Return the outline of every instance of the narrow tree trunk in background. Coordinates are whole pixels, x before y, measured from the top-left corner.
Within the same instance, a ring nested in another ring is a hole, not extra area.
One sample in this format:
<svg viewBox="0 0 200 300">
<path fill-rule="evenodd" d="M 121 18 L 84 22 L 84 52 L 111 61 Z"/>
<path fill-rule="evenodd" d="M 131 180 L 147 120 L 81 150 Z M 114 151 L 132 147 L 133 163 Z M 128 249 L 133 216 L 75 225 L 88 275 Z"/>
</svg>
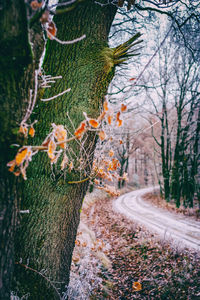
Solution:
<svg viewBox="0 0 200 300">
<path fill-rule="evenodd" d="M 137 158 L 137 152 L 135 150 L 135 173 L 136 175 L 138 171 Z"/>
<path fill-rule="evenodd" d="M 147 165 L 148 167 L 147 161 L 148 157 L 144 152 L 144 183 L 147 187 L 148 183 L 148 177 L 149 175 Z"/>
<path fill-rule="evenodd" d="M 161 145 L 160 143 L 161 151 L 162 169 L 163 182 L 164 186 L 164 196 L 166 201 L 169 201 L 170 199 L 170 181 L 169 162 L 169 138 L 165 139 L 166 133 L 167 130 L 168 132 L 168 127 L 166 109 L 165 102 L 163 102 L 163 114 L 161 120 Z"/>
<path fill-rule="evenodd" d="M 38 120 L 34 144 L 41 144 L 51 129 L 51 123 L 67 125 L 73 131 L 67 117 L 68 113 L 76 128 L 83 119 L 83 111 L 91 117 L 95 117 L 99 115 L 101 103 L 113 74 L 106 71 L 106 60 L 101 51 L 106 47 L 109 30 L 117 8 L 112 5 L 101 6 L 92 1 L 85 1 L 68 13 L 57 16 L 54 20 L 58 30 L 57 36 L 62 40 L 72 40 L 86 33 L 86 39 L 78 43 L 70 45 L 61 45 L 53 41 L 48 41 L 44 65 L 45 73 L 54 76 L 62 75 L 62 79 L 49 90 L 42 95 L 43 98 L 52 96 L 71 87 L 71 92 L 60 97 L 50 102 L 38 102 L 38 106 L 31 118 Z M 21 216 L 21 223 L 17 234 L 16 247 L 17 254 L 16 261 L 26 265 L 29 261 L 29 267 L 37 271 L 46 270 L 45 276 L 51 280 L 60 282 L 56 287 L 61 288 L 60 292 L 64 290 L 64 286 L 68 284 L 72 254 L 74 246 L 82 202 L 87 189 L 88 182 L 77 184 L 68 184 L 68 181 L 79 180 L 80 174 L 73 172 L 66 172 L 64 177 L 55 167 L 53 176 L 50 163 L 46 153 L 39 153 L 33 159 L 28 168 L 26 185 L 20 209 L 31 211 Z M 55 291 L 41 275 L 31 270 L 28 270 L 19 264 L 15 271 L 15 290 L 19 290 L 19 296 L 30 293 L 29 299 L 53 299 L 58 297 Z M 93 152 L 95 145 L 95 135 L 90 133 L 87 144 L 89 151 Z M 75 142 L 72 149 L 78 154 L 79 150 Z"/>
<path fill-rule="evenodd" d="M 199 208 L 200 206 L 200 102 L 197 106 L 197 107 L 196 111 L 194 115 L 196 118 L 196 127 L 194 131 L 191 144 L 192 144 L 190 153 L 189 157 L 189 161 L 190 165 L 188 167 L 190 171 L 190 175 L 191 185 L 193 193 L 190 197 L 192 198 L 189 204 L 190 206 L 192 205 L 193 207 L 193 198 L 196 196 L 199 201 Z"/>
<path fill-rule="evenodd" d="M 181 190 L 180 179 L 180 145 L 181 129 L 182 111 L 181 106 L 177 111 L 178 122 L 177 129 L 176 142 L 174 154 L 174 161 L 172 170 L 171 183 L 171 193 L 172 199 L 175 199 L 176 205 L 178 208 L 180 205 Z"/>
<path fill-rule="evenodd" d="M 119 176 L 122 177 L 125 171 L 126 173 L 128 169 L 128 156 L 126 159 L 123 155 L 123 157 L 121 157 L 120 162 L 120 167 Z M 125 180 L 118 180 L 118 187 L 119 189 L 123 187 L 125 183 Z"/>
</svg>

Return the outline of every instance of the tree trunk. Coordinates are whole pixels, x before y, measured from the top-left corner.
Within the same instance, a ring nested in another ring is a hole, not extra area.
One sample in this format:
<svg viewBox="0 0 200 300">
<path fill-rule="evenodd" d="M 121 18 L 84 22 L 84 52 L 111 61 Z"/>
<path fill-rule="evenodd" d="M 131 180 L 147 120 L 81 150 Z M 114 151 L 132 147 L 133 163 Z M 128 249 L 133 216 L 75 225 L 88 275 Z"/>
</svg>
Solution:
<svg viewBox="0 0 200 300">
<path fill-rule="evenodd" d="M 179 207 L 180 205 L 181 190 L 180 179 L 180 146 L 181 128 L 182 111 L 181 107 L 177 109 L 178 122 L 177 129 L 176 142 L 174 154 L 174 161 L 172 170 L 171 183 L 171 195 L 173 199 L 175 199 L 176 206 Z"/>
<path fill-rule="evenodd" d="M 30 293 L 29 299 L 54 299 L 59 298 L 58 294 L 65 290 L 68 283 L 72 254 L 74 246 L 82 202 L 88 186 L 88 181 L 77 184 L 69 184 L 68 181 L 79 181 L 80 173 L 73 171 L 62 172 L 57 168 L 52 169 L 46 153 L 39 153 L 33 159 L 28 169 L 26 182 L 20 209 L 29 210 L 29 214 L 22 215 L 16 238 L 16 260 L 15 279 L 14 288 L 20 296 Z M 109 71 L 106 65 L 107 61 L 103 50 L 107 47 L 107 40 L 110 27 L 117 8 L 113 5 L 100 6 L 93 1 L 84 1 L 71 11 L 55 17 L 58 38 L 62 40 L 72 40 L 86 33 L 86 39 L 71 45 L 61 45 L 54 41 L 48 41 L 44 64 L 45 73 L 54 76 L 62 75 L 62 79 L 49 90 L 44 92 L 40 92 L 43 98 L 55 95 L 71 87 L 71 92 L 49 102 L 39 102 L 32 116 L 33 120 L 37 118 L 35 144 L 41 144 L 51 129 L 51 123 L 66 125 L 73 132 L 72 126 L 67 116 L 67 111 L 75 128 L 83 121 L 83 111 L 91 117 L 97 117 L 100 112 L 100 108 L 109 83 L 113 75 L 113 70 Z M 91 164 L 96 139 L 95 134 L 90 133 L 85 147 L 87 155 L 91 154 L 88 164 Z M 78 156 L 80 147 L 75 141 L 72 145 L 74 153 Z M 45 275 L 41 276 L 41 270 L 45 270 Z M 53 281 L 60 282 L 54 286 Z"/>
<path fill-rule="evenodd" d="M 0 182 L 1 180 L 0 191 L 1 198 L 0 205 L 0 239 L 1 243 L 0 250 L 0 299 L 10 299 L 10 289 L 11 281 L 14 265 L 14 235 L 16 227 L 18 211 L 18 203 L 21 195 L 19 182 L 20 180 L 15 178 L 8 170 L 6 164 L 13 158 L 16 151 L 11 148 L 11 144 L 20 143 L 19 137 L 16 135 L 21 117 L 23 112 L 23 93 L 22 91 L 24 75 L 24 71 L 28 66 L 31 61 L 31 53 L 28 41 L 28 36 L 25 5 L 23 1 L 16 0 L 14 1 L 1 1 L 0 18 L 0 26 L 1 30 L 0 41 L 1 46 L 0 51 L 0 105 L 1 109 L 0 114 L 0 154 Z"/>
</svg>

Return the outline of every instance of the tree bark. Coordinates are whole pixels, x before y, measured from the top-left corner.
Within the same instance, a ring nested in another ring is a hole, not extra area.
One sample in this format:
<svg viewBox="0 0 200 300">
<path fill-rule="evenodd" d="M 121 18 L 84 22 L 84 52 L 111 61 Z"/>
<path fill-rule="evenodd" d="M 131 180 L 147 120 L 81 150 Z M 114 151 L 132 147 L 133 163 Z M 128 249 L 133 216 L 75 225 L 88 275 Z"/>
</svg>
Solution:
<svg viewBox="0 0 200 300">
<path fill-rule="evenodd" d="M 59 298 L 57 291 L 61 294 L 66 289 L 64 285 L 68 285 L 72 254 L 74 246 L 82 202 L 87 189 L 88 181 L 78 184 L 69 184 L 68 181 L 80 180 L 80 173 L 72 171 L 62 173 L 58 168 L 54 168 L 53 173 L 46 153 L 39 153 L 29 165 L 27 175 L 28 179 L 25 185 L 20 210 L 29 210 L 29 214 L 22 215 L 16 238 L 16 259 L 15 278 L 13 287 L 20 296 L 30 293 L 29 299 L 55 299 Z M 109 30 L 117 8 L 112 5 L 100 6 L 93 1 L 84 1 L 70 12 L 54 17 L 58 32 L 57 37 L 62 40 L 72 40 L 86 33 L 86 39 L 75 44 L 69 45 L 61 45 L 54 41 L 48 41 L 44 64 L 45 73 L 55 76 L 62 75 L 62 79 L 49 91 L 40 92 L 43 98 L 52 96 L 71 87 L 71 92 L 49 102 L 39 102 L 31 118 L 37 119 L 35 144 L 41 144 L 49 132 L 52 123 L 65 125 L 73 131 L 72 126 L 67 117 L 67 111 L 76 129 L 83 119 L 83 111 L 91 117 L 97 117 L 100 112 L 100 108 L 109 83 L 113 76 L 113 70 L 108 72 L 106 66 L 107 61 L 103 50 L 108 47 L 107 42 Z M 88 137 L 86 149 L 88 154 L 93 153 L 95 145 L 95 135 L 91 133 Z M 78 155 L 80 149 L 76 143 L 72 143 L 73 151 Z M 57 281 L 56 290 L 48 282 Z M 41 275 L 40 270 L 45 270 L 45 278 Z M 28 263 L 29 270 L 25 267 Z"/>
<path fill-rule="evenodd" d="M 23 100 L 22 91 L 24 75 L 24 71 L 28 66 L 31 61 L 31 52 L 28 40 L 28 36 L 26 12 L 24 1 L 16 0 L 14 1 L 1 1 L 0 18 L 1 35 L 0 36 L 0 91 L 0 129 L 1 127 L 0 136 L 0 182 L 1 180 L 0 191 L 1 198 L 0 205 L 0 239 L 1 243 L 0 250 L 0 298 L 5 300 L 10 298 L 10 289 L 11 281 L 14 265 L 14 235 L 16 227 L 18 210 L 18 204 L 21 194 L 19 182 L 8 170 L 6 166 L 7 162 L 13 158 L 15 152 L 9 145 L 20 142 L 16 133 L 18 129 L 18 125 L 23 112 Z"/>
</svg>

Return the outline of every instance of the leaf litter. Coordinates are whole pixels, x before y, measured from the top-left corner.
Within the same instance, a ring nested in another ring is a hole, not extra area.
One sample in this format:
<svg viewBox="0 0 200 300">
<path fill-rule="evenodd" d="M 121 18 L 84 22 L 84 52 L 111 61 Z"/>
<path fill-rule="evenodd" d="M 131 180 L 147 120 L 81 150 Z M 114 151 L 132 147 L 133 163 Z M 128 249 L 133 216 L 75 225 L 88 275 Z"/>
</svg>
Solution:
<svg viewBox="0 0 200 300">
<path fill-rule="evenodd" d="M 200 299 L 200 287 L 199 283 L 200 273 L 200 258 L 199 253 L 172 245 L 166 240 L 160 238 L 145 228 L 129 220 L 122 215 L 112 210 L 112 205 L 113 197 L 109 197 L 100 191 L 97 197 L 95 193 L 87 195 L 81 214 L 81 222 L 85 227 L 90 236 L 90 241 L 86 240 L 85 235 L 79 229 L 77 239 L 81 239 L 76 244 L 73 256 L 73 262 L 72 266 L 69 299 L 117 299 L 121 300 L 130 299 L 183 299 L 192 300 Z M 95 198 L 91 201 L 88 201 L 91 197 Z M 74 292 L 76 289 L 76 297 Z"/>
</svg>

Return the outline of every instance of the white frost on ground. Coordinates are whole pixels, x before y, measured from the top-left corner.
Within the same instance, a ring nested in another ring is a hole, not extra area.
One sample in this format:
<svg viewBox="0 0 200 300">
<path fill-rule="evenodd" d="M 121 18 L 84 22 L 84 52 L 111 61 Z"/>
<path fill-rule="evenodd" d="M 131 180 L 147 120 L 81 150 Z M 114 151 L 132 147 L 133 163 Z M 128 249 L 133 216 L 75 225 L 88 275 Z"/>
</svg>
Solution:
<svg viewBox="0 0 200 300">
<path fill-rule="evenodd" d="M 123 195 L 116 199 L 113 203 L 114 209 L 121 213 L 125 215 L 129 218 L 144 225 L 149 229 L 155 231 L 163 238 L 169 240 L 174 243 L 180 247 L 187 247 L 193 249 L 200 250 L 200 222 L 187 217 L 179 215 L 154 207 L 149 203 L 145 202 L 142 198 L 143 195 L 149 192 L 153 192 L 155 188 L 151 188 L 153 187 L 134 191 Z"/>
<path fill-rule="evenodd" d="M 108 244 L 105 245 L 102 241 L 97 239 L 95 234 L 84 222 L 84 213 L 81 213 L 81 220 L 78 228 L 77 241 L 74 251 L 73 256 L 70 277 L 70 282 L 68 287 L 67 296 L 68 298 L 63 297 L 63 299 L 74 300 L 82 300 L 89 299 L 94 289 L 100 287 L 102 283 L 102 278 L 99 277 L 102 267 L 107 269 L 111 268 L 111 263 L 107 256 L 105 255 L 103 251 L 109 249 L 110 245 Z M 95 202 L 105 197 L 105 193 L 99 190 L 95 190 L 91 193 L 87 193 L 83 204 L 83 208 L 91 206 L 90 214 L 88 218 L 92 218 L 93 213 L 94 209 L 93 206 Z"/>
</svg>

